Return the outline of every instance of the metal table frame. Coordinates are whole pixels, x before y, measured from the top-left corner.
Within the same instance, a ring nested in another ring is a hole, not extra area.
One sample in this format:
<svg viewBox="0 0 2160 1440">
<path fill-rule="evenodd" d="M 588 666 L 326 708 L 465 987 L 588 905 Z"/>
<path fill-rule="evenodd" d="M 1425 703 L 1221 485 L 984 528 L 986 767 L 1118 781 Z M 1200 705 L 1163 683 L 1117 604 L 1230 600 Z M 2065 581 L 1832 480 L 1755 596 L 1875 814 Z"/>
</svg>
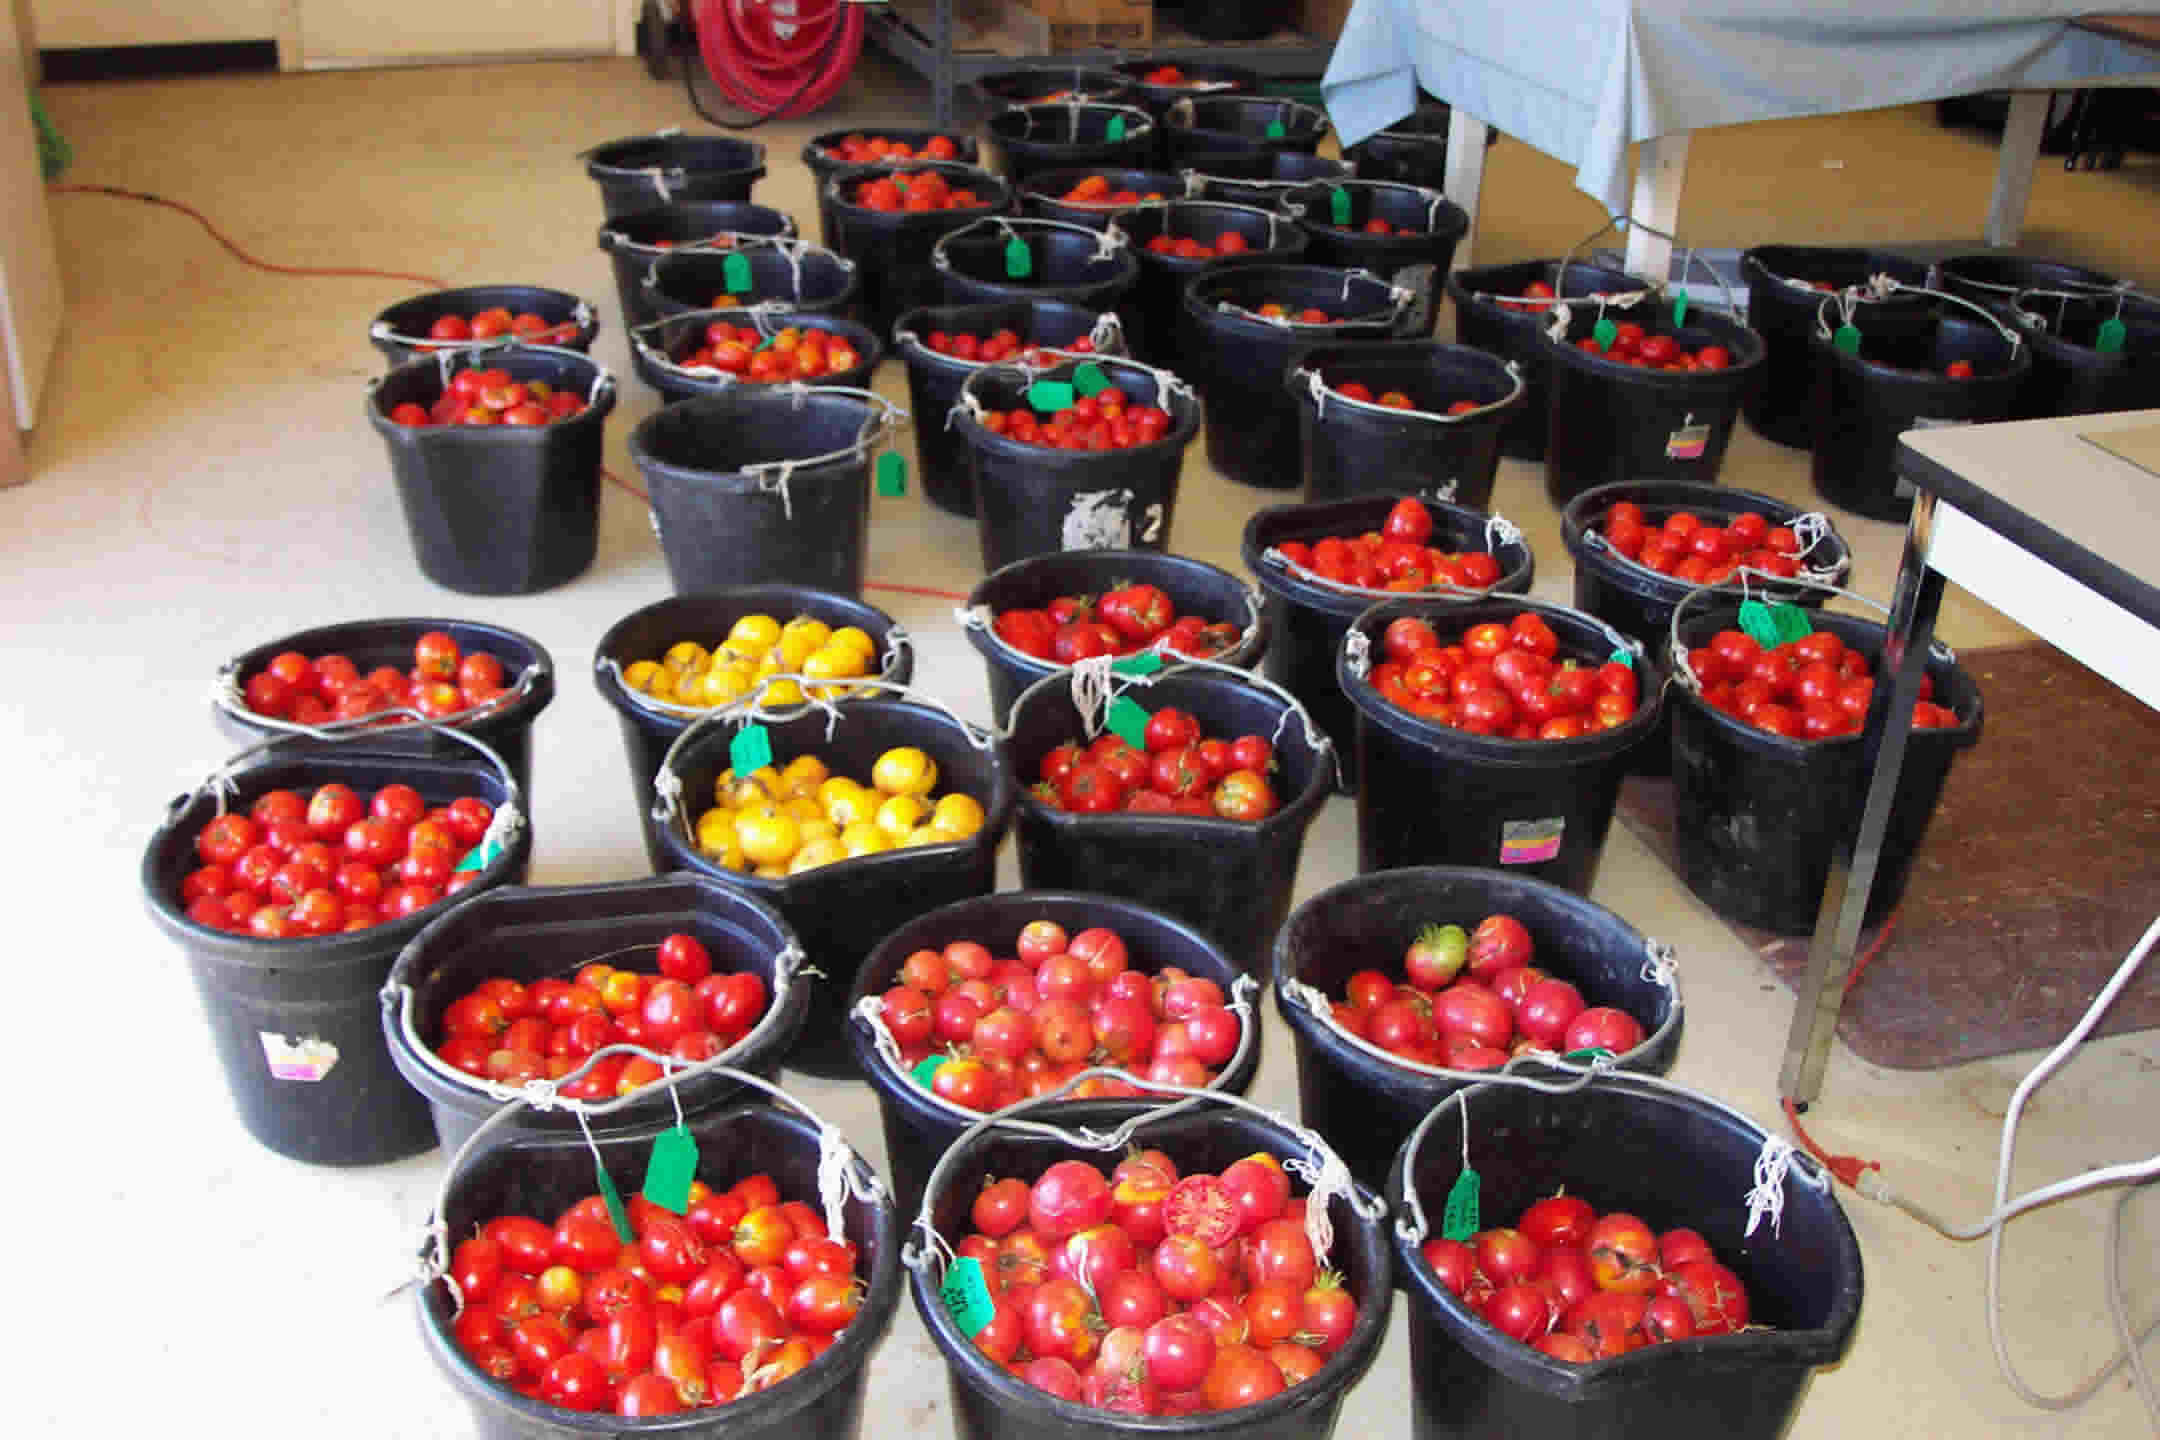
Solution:
<svg viewBox="0 0 2160 1440">
<path fill-rule="evenodd" d="M 1946 579 L 1951 579 L 2148 704 L 2160 706 L 2160 478 L 2081 439 L 2082 434 L 2160 424 L 2160 410 L 1909 432 L 1899 444 L 1898 473 L 1916 487 L 1879 675 L 1865 730 L 1870 785 L 1858 830 L 1838 841 L 1787 1045 L 1779 1093 L 1802 1105 L 1819 1095 L 1881 850 Z M 2084 544 L 1966 475 L 1992 465 L 2045 477 L 2048 505 L 2059 516 L 2079 506 L 2082 483 L 2110 488 L 2120 517 L 2098 545 L 2089 529 Z"/>
</svg>

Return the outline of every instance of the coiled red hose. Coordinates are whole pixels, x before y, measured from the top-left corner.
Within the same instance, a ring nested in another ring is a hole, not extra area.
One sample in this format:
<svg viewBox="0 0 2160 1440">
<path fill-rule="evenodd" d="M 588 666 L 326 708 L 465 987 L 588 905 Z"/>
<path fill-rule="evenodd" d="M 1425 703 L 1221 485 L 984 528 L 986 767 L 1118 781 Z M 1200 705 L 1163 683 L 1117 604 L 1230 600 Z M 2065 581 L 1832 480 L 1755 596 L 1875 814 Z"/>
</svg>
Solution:
<svg viewBox="0 0 2160 1440">
<path fill-rule="evenodd" d="M 844 0 L 829 0 L 819 9 L 817 0 L 803 0 L 799 14 L 776 13 L 769 0 L 698 0 L 695 15 L 695 37 L 708 73 L 734 105 L 761 117 L 805 115 L 827 103 L 852 71 L 861 50 L 864 22 L 860 6 Z M 780 25 L 793 26 L 793 34 L 780 34 Z"/>
</svg>

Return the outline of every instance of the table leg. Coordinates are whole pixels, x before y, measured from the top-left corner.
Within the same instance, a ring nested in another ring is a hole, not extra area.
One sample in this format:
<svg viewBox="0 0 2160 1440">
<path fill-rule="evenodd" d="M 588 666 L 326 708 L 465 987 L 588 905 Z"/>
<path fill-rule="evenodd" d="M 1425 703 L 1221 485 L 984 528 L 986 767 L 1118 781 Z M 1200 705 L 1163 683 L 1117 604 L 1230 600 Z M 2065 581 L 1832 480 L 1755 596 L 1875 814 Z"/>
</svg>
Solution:
<svg viewBox="0 0 2160 1440">
<path fill-rule="evenodd" d="M 1663 236 L 1678 233 L 1676 224 L 1685 175 L 1690 136 L 1686 132 L 1643 141 L 1639 147 L 1630 208 L 1631 218 L 1665 235 L 1630 225 L 1626 232 L 1625 269 L 1630 273 L 1662 285 L 1670 275 L 1672 243 Z"/>
<path fill-rule="evenodd" d="M 1915 497 L 1863 743 L 1863 766 L 1870 779 L 1857 833 L 1838 838 L 1791 1029 L 1780 1079 L 1780 1095 L 1804 1105 L 1819 1093 L 1880 856 L 1944 586 L 1943 576 L 1928 566 L 1936 502 L 1931 492 L 1920 491 Z"/>
<path fill-rule="evenodd" d="M 1463 208 L 1469 214 L 1470 226 L 1456 247 L 1450 269 L 1451 273 L 1471 266 L 1477 232 L 1479 202 L 1487 145 L 1488 127 L 1482 119 L 1471 115 L 1459 107 L 1453 107 L 1449 119 L 1444 192 L 1449 200 Z"/>
<path fill-rule="evenodd" d="M 2013 94 L 1999 149 L 1998 168 L 1982 239 L 1991 247 L 2014 246 L 2019 240 L 2045 128 L 2051 96 L 2045 91 L 2020 91 Z"/>
</svg>

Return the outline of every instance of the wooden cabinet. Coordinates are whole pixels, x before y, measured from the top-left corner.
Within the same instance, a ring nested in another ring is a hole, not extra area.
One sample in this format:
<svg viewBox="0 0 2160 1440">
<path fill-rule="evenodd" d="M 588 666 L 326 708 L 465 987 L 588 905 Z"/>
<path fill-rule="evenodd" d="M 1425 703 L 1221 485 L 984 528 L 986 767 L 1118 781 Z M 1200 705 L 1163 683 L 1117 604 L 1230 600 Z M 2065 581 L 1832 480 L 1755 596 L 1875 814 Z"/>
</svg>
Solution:
<svg viewBox="0 0 2160 1440">
<path fill-rule="evenodd" d="M 59 332 L 64 305 L 59 268 L 28 103 L 31 67 L 21 25 L 12 22 L 0 30 L 0 353 L 0 484 L 17 484 L 28 478 L 22 432 L 33 425 Z"/>
</svg>

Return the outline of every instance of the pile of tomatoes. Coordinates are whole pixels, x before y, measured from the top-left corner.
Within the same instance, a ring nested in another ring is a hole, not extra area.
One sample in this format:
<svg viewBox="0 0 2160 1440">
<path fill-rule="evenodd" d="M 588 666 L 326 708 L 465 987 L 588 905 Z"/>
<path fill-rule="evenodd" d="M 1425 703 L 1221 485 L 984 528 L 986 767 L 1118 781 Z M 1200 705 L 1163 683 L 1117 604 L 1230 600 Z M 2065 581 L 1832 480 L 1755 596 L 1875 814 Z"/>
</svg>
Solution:
<svg viewBox="0 0 2160 1440">
<path fill-rule="evenodd" d="M 1008 609 L 995 615 L 991 629 L 999 640 L 1030 657 L 1062 664 L 1105 655 L 1122 656 L 1153 648 L 1195 658 L 1208 658 L 1233 648 L 1243 637 L 1237 626 L 1179 612 L 1167 593 L 1153 584 L 1137 583 L 1115 587 L 1098 597 L 1061 595 L 1042 608 Z"/>
<path fill-rule="evenodd" d="M 1578 1365 L 1610 1358 L 1652 1345 L 1738 1332 L 1749 1327 L 1750 1301 L 1741 1280 L 1716 1258 L 1704 1237 L 1693 1229 L 1676 1228 L 1657 1234 L 1640 1218 L 1624 1212 L 1599 1213 L 1583 1198 L 1559 1192 L 1529 1205 L 1514 1226 L 1481 1230 L 1467 1242 L 1434 1237 L 1421 1247 L 1424 1260 L 1447 1287 L 1496 1330 L 1553 1358 Z"/>
<path fill-rule="evenodd" d="M 693 1181 L 687 1213 L 675 1214 L 633 1193 L 624 1200 L 634 1240 L 619 1239 L 601 1195 L 583 1197 L 553 1223 L 515 1214 L 488 1221 L 453 1251 L 449 1272 L 463 1303 L 451 1329 L 456 1345 L 478 1370 L 517 1393 L 566 1410 L 650 1418 L 724 1404 L 771 1387 L 809 1367 L 855 1319 L 865 1292 L 853 1243 L 829 1237 L 823 1218 L 802 1201 L 783 1201 L 772 1177 L 758 1172 L 723 1192 Z"/>
<path fill-rule="evenodd" d="M 715 973 L 708 949 L 693 934 L 673 933 L 658 944 L 657 973 L 642 973 L 597 962 L 580 967 L 572 981 L 550 976 L 527 985 L 501 976 L 485 979 L 445 1007 L 437 1053 L 446 1062 L 467 1074 L 513 1086 L 535 1078 L 559 1080 L 609 1044 L 636 1044 L 691 1064 L 712 1059 L 742 1040 L 764 1015 L 768 997 L 763 979 L 754 972 Z M 662 1066 L 642 1056 L 607 1056 L 559 1090 L 566 1098 L 600 1101 L 627 1094 L 662 1077 Z"/>
<path fill-rule="evenodd" d="M 1086 1160 L 1059 1160 L 1032 1182 L 1010 1177 L 987 1181 L 972 1205 L 973 1230 L 956 1247 L 956 1256 L 979 1262 L 995 1307 L 993 1317 L 970 1338 L 983 1353 L 1020 1379 L 1063 1400 L 1132 1415 L 1182 1415 L 1234 1410 L 1269 1399 L 1311 1379 L 1348 1340 L 1358 1321 L 1358 1303 L 1338 1273 L 1324 1268 L 1304 1231 L 1305 1197 L 1292 1197 L 1290 1180 L 1275 1156 L 1256 1152 L 1215 1173 L 1180 1174 L 1170 1157 L 1157 1149 L 1130 1154 L 1108 1175 Z"/>
<path fill-rule="evenodd" d="M 1187 86 L 1197 84 L 1178 67 L 1174 65 L 1162 65 L 1141 75 L 1140 79 L 1143 84 L 1158 86 Z"/>
<path fill-rule="evenodd" d="M 1522 288 L 1519 299 L 1500 298 L 1497 302 L 1501 308 L 1517 312 L 1541 315 L 1549 311 L 1557 293 L 1552 286 L 1542 281 L 1534 281 Z"/>
<path fill-rule="evenodd" d="M 1470 627 L 1455 643 L 1443 644 L 1428 621 L 1404 616 L 1391 622 L 1383 635 L 1384 661 L 1374 666 L 1368 681 L 1385 700 L 1424 719 L 1474 734 L 1521 740 L 1568 740 L 1626 725 L 1637 709 L 1640 685 L 1632 665 L 1615 660 L 1593 665 L 1559 655 L 1556 635 L 1537 612 L 1524 611 L 1507 624 L 1488 622 Z"/>
<path fill-rule="evenodd" d="M 1316 307 L 1305 307 L 1294 310 L 1290 307 L 1278 302 L 1266 302 L 1259 307 L 1256 313 L 1263 318 L 1290 320 L 1298 324 L 1323 325 L 1336 323 L 1337 318 Z"/>
<path fill-rule="evenodd" d="M 1083 177 L 1062 195 L 1057 197 L 1059 203 L 1075 206 L 1101 207 L 1138 205 L 1144 202 L 1162 201 L 1166 198 L 1161 192 L 1151 191 L 1144 194 L 1130 189 L 1113 189 L 1111 180 L 1106 175 L 1094 174 Z"/>
<path fill-rule="evenodd" d="M 893 174 L 860 184 L 851 198 L 855 204 L 874 211 L 923 213 L 978 208 L 986 204 L 971 188 L 954 188 L 942 172 L 927 170 Z"/>
<path fill-rule="evenodd" d="M 1703 700 L 1715 708 L 1769 734 L 1813 740 L 1859 733 L 1865 722 L 1875 683 L 1867 655 L 1849 647 L 1835 634 L 1823 630 L 1767 649 L 1742 630 L 1716 632 L 1708 645 L 1689 650 L 1688 661 L 1701 685 Z M 1924 673 L 1911 721 L 1915 728 L 1947 728 L 1960 723 L 1954 709 L 1934 703 L 1932 677 Z"/>
<path fill-rule="evenodd" d="M 494 704 L 507 693 L 505 671 L 500 659 L 484 651 L 463 654 L 454 638 L 443 631 L 429 631 L 415 641 L 412 669 L 404 672 L 386 664 L 363 674 L 349 657 L 334 652 L 311 658 L 296 651 L 283 651 L 242 683 L 242 698 L 246 708 L 257 715 L 309 725 L 364 719 L 386 710 L 411 708 L 432 719 L 450 719 L 476 707 Z"/>
<path fill-rule="evenodd" d="M 1242 1026 L 1216 982 L 1171 967 L 1154 976 L 1131 968 L 1126 942 L 1113 930 L 1098 926 L 1070 936 L 1062 926 L 1045 919 L 1030 922 L 1019 931 L 1012 956 L 999 958 L 985 945 L 967 940 L 911 953 L 880 1003 L 883 1022 L 900 1048 L 902 1066 L 912 1073 L 936 1052 L 946 1055 L 927 1081 L 933 1094 L 971 1111 L 989 1112 L 1056 1089 L 1088 1066 L 1114 1066 L 1151 1081 L 1195 1088 L 1207 1086 L 1237 1051 Z M 1106 1079 L 1089 1079 L 1076 1088 L 1076 1098 L 1130 1097 L 1142 1093 L 1134 1086 Z"/>
<path fill-rule="evenodd" d="M 932 351 L 975 363 L 992 364 L 1012 360 L 1024 365 L 1038 365 L 1048 363 L 1050 357 L 1039 347 L 1022 340 L 1018 333 L 1003 327 L 987 337 L 933 330 L 923 341 Z M 1054 348 L 1064 351 L 1085 354 L 1094 353 L 1095 347 L 1092 337 L 1083 335 Z"/>
<path fill-rule="evenodd" d="M 710 368 L 752 383 L 777 383 L 799 380 L 812 380 L 853 370 L 862 360 L 847 336 L 810 327 L 788 326 L 768 338 L 753 327 L 716 321 L 707 326 L 703 343 L 676 363 L 688 369 Z"/>
<path fill-rule="evenodd" d="M 1281 541 L 1274 547 L 1290 562 L 1330 583 L 1354 588 L 1417 591 L 1436 585 L 1483 590 L 1502 578 L 1498 559 L 1486 551 L 1446 552 L 1429 545 L 1434 529 L 1431 512 L 1415 497 L 1405 497 L 1391 509 L 1380 531 L 1308 541 Z"/>
<path fill-rule="evenodd" d="M 1373 968 L 1354 973 L 1330 1013 L 1343 1030 L 1415 1063 L 1462 1070 L 1495 1069 L 1525 1050 L 1561 1053 L 1600 1048 L 1622 1056 L 1644 1042 L 1645 1030 L 1633 1017 L 1613 1007 L 1588 1007 L 1578 988 L 1535 967 L 1532 937 L 1519 921 L 1502 913 L 1486 917 L 1471 933 L 1454 924 L 1424 926 L 1404 951 L 1405 984 Z"/>
<path fill-rule="evenodd" d="M 1673 336 L 1648 333 L 1643 326 L 1634 322 L 1620 322 L 1610 346 L 1602 345 L 1595 336 L 1586 336 L 1576 342 L 1577 349 L 1613 362 L 1633 367 L 1673 372 L 1721 371 L 1731 367 L 1733 356 L 1726 346 L 1711 344 L 1688 350 Z"/>
<path fill-rule="evenodd" d="M 623 682 L 630 691 L 669 704 L 703 709 L 744 700 L 768 676 L 800 674 L 812 680 L 843 681 L 867 676 L 878 659 L 876 643 L 860 626 L 832 627 L 814 616 L 798 614 L 783 624 L 771 615 L 755 612 L 736 619 L 725 638 L 710 650 L 693 640 L 677 641 L 656 660 L 639 660 L 623 668 Z M 810 684 L 807 697 L 800 683 L 792 680 L 772 680 L 759 703 L 771 706 L 802 704 L 808 698 L 846 698 L 847 686 Z"/>
<path fill-rule="evenodd" d="M 429 339 L 457 343 L 490 340 L 512 335 L 532 344 L 564 344 L 576 338 L 579 329 L 573 321 L 555 324 L 532 312 L 514 313 L 504 307 L 489 307 L 470 316 L 445 312 L 433 321 L 429 330 Z"/>
<path fill-rule="evenodd" d="M 1790 527 L 1772 524 L 1758 512 L 1742 512 L 1722 526 L 1693 512 L 1678 509 L 1652 529 L 1638 504 L 1621 500 L 1608 507 L 1597 528 L 1608 545 L 1624 557 L 1657 572 L 1699 585 L 1724 583 L 1743 566 L 1784 578 L 1798 574 L 1801 544 Z"/>
<path fill-rule="evenodd" d="M 1104 451 L 1136 448 L 1161 442 L 1171 429 L 1171 415 L 1156 404 L 1132 404 L 1123 391 L 1113 385 L 1094 395 L 1079 397 L 1068 407 L 1039 415 L 1033 408 L 985 412 L 979 421 L 986 430 L 1019 442 L 1049 449 Z"/>
<path fill-rule="evenodd" d="M 1085 747 L 1069 741 L 1044 755 L 1033 795 L 1049 808 L 1080 813 L 1132 812 L 1213 817 L 1252 823 L 1266 818 L 1280 807 L 1268 777 L 1276 760 L 1269 739 L 1252 733 L 1228 741 L 1203 736 L 1198 720 L 1185 711 L 1166 706 L 1150 715 L 1145 732 L 1146 749 L 1137 749 L 1115 734 L 1105 734 Z"/>
<path fill-rule="evenodd" d="M 1250 243 L 1240 232 L 1225 230 L 1212 243 L 1190 236 L 1179 237 L 1161 233 L 1153 237 L 1143 247 L 1150 253 L 1187 259 L 1210 259 L 1249 253 Z"/>
<path fill-rule="evenodd" d="M 825 146 L 824 155 L 845 165 L 855 165 L 902 162 L 919 159 L 945 161 L 957 161 L 960 153 L 956 140 L 943 135 L 936 135 L 924 142 L 919 151 L 910 142 L 855 133 L 846 136 L 836 145 Z"/>
<path fill-rule="evenodd" d="M 940 772 L 934 759 L 918 747 L 896 747 L 882 752 L 873 763 L 870 785 L 833 773 L 814 755 L 798 755 L 780 770 L 769 765 L 740 778 L 729 768 L 715 781 L 715 803 L 697 817 L 692 830 L 699 853 L 725 869 L 776 879 L 838 862 L 897 849 L 957 843 L 975 835 L 986 821 L 978 799 L 957 789 L 935 797 Z"/>
<path fill-rule="evenodd" d="M 1395 409 L 1408 410 L 1420 408 L 1407 392 L 1399 390 L 1384 391 L 1376 397 L 1370 388 L 1361 382 L 1347 381 L 1328 387 L 1345 398 Z M 1443 413 L 1452 416 L 1469 413 L 1480 408 L 1479 403 L 1473 400 L 1464 399 L 1448 402 Z"/>
<path fill-rule="evenodd" d="M 505 369 L 467 369 L 455 374 L 431 407 L 407 401 L 393 407 L 388 416 L 395 423 L 413 428 L 444 425 L 540 427 L 579 415 L 587 408 L 585 399 L 569 389 L 554 387 L 541 380 L 517 381 Z"/>
<path fill-rule="evenodd" d="M 359 931 L 412 914 L 472 885 L 481 872 L 461 867 L 484 838 L 494 813 L 487 801 L 468 796 L 432 809 L 412 786 L 394 782 L 365 798 L 346 784 L 330 782 L 304 795 L 288 788 L 265 792 L 244 815 L 234 811 L 212 818 L 193 839 L 200 865 L 183 879 L 180 896 L 189 919 L 208 927 L 265 940 Z"/>
</svg>

